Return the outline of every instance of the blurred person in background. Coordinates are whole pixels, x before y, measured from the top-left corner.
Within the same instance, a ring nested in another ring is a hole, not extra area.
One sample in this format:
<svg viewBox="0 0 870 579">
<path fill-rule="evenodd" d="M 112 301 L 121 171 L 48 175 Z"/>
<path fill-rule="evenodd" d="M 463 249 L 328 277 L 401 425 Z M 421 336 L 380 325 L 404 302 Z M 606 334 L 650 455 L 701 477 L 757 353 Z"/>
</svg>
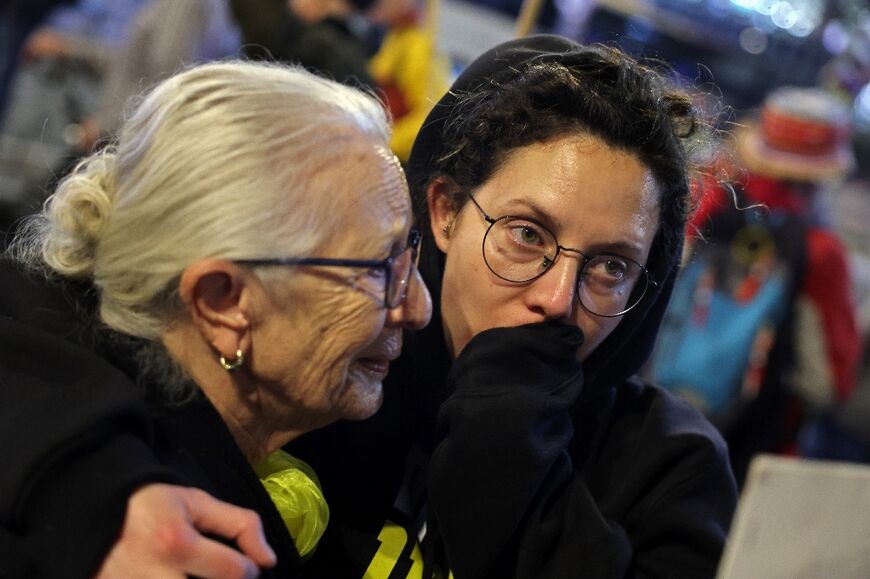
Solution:
<svg viewBox="0 0 870 579">
<path fill-rule="evenodd" d="M 0 141 L 4 171 L 12 173 L 0 175 L 0 231 L 11 231 L 19 218 L 37 209 L 57 181 L 57 176 L 65 174 L 80 157 L 93 149 L 101 137 L 116 131 L 128 100 L 185 65 L 237 55 L 240 37 L 224 0 L 148 0 L 105 3 L 98 0 L 83 0 L 65 13 L 56 14 L 50 22 L 55 28 L 38 30 L 28 43 L 25 52 L 31 59 L 28 69 L 35 73 L 19 79 L 8 112 L 10 116 Z"/>
<path fill-rule="evenodd" d="M 7 0 L 0 9 L 0 124 L 4 116 L 7 96 L 16 72 L 22 47 L 34 29 L 38 27 L 53 9 L 59 6 L 71 4 L 75 0 Z"/>
<path fill-rule="evenodd" d="M 0 132 L 4 126 L 4 122 L 8 115 L 9 102 L 22 58 L 22 48 L 30 35 L 56 7 L 71 4 L 73 0 L 9 0 L 0 5 Z M 6 175 L 0 172 L 0 239 L 8 228 L 23 212 L 22 206 L 27 206 L 27 201 L 22 202 L 21 197 L 27 197 L 27 183 L 22 187 L 19 180 L 14 186 L 7 183 Z M 22 165 L 17 159 L 8 159 L 7 148 L 0 133 L 0 168 L 4 165 L 11 167 L 14 179 L 18 180 L 19 174 L 23 174 Z M 1 241 L 0 247 L 6 246 Z"/>
<path fill-rule="evenodd" d="M 55 58 L 85 61 L 90 66 L 98 72 L 104 71 L 113 53 L 123 46 L 128 34 L 129 25 L 146 0 L 80 0 L 71 6 L 58 8 L 50 13 L 44 24 L 29 36 L 23 48 L 22 57 L 26 63 Z"/>
<path fill-rule="evenodd" d="M 413 143 L 430 110 L 449 87 L 449 66 L 446 56 L 438 51 L 433 31 L 437 24 L 426 20 L 425 2 L 421 0 L 376 0 L 366 14 L 371 21 L 385 28 L 386 34 L 379 49 L 370 62 L 370 70 L 378 86 L 383 92 L 385 100 L 393 118 L 394 131 L 392 139 L 392 146 L 398 157 L 404 161 L 408 160 Z"/>
<path fill-rule="evenodd" d="M 81 0 L 75 4 L 55 9 L 48 16 L 44 24 L 28 37 L 21 54 L 21 64 L 12 87 L 7 115 L 2 126 L 0 155 L 8 163 L 18 160 L 19 171 L 22 165 L 43 166 L 43 171 L 33 177 L 34 182 L 21 186 L 32 190 L 23 194 L 41 201 L 43 196 L 35 192 L 45 186 L 51 172 L 63 164 L 65 155 L 80 153 L 70 149 L 77 144 L 81 122 L 98 111 L 103 80 L 116 53 L 124 47 L 130 24 L 146 0 Z M 3 192 L 8 198 L 15 195 L 7 183 Z M 21 213 L 37 208 L 21 207 Z"/>
<path fill-rule="evenodd" d="M 854 387 L 860 342 L 846 249 L 833 226 L 823 193 L 828 183 L 846 178 L 856 165 L 850 144 L 851 115 L 846 105 L 822 89 L 783 87 L 772 92 L 766 99 L 759 118 L 736 135 L 737 160 L 748 170 L 744 186 L 750 201 L 764 204 L 772 209 L 782 208 L 799 216 L 805 223 L 806 260 L 796 311 L 795 346 L 796 350 L 794 386 L 812 406 L 823 408 L 847 399 Z"/>
<path fill-rule="evenodd" d="M 330 2 L 315 2 L 295 8 L 296 2 L 285 0 L 231 0 L 230 4 L 243 35 L 244 42 L 243 51 L 246 56 L 259 60 L 271 60 L 299 64 L 324 76 L 352 86 L 373 87 L 374 83 L 367 69 L 367 63 L 370 53 L 366 36 L 367 25 L 359 18 L 354 17 L 351 10 L 341 10 L 334 8 Z"/>
<path fill-rule="evenodd" d="M 153 576 L 173 570 L 204 577 L 253 576 L 258 565 L 267 576 L 301 577 L 301 559 L 311 554 L 328 520 L 328 509 L 312 469 L 279 449 L 295 437 L 339 419 L 363 420 L 381 406 L 383 378 L 402 347 L 402 330 L 425 326 L 432 306 L 414 265 L 419 237 L 411 229 L 410 200 L 401 167 L 388 147 L 389 129 L 383 107 L 371 96 L 295 68 L 245 63 L 201 65 L 166 80 L 149 93 L 122 127 L 116 144 L 85 159 L 59 186 L 42 210 L 22 230 L 11 251 L 21 263 L 44 277 L 27 276 L 13 264 L 3 262 L 0 326 L 0 419 L 4 460 L 8 468 L 0 496 L 0 575 L 7 577 L 91 577 Z M 237 545 L 241 553 L 183 527 L 185 523 Z M 200 491 L 156 483 L 191 485 L 248 511 L 217 502 Z M 45 426 L 31 434 L 30 411 L 37 411 Z"/>
<path fill-rule="evenodd" d="M 759 452 L 795 453 L 799 430 L 816 416 L 823 416 L 846 401 L 855 387 L 861 343 L 858 329 L 849 264 L 845 247 L 830 222 L 824 192 L 829 185 L 845 178 L 855 165 L 849 144 L 850 122 L 847 107 L 820 88 L 782 87 L 769 94 L 759 113 L 734 131 L 734 159 L 720 158 L 732 179 L 724 184 L 707 182 L 688 234 L 693 241 L 657 346 L 653 374 L 655 379 L 693 402 L 708 414 L 726 438 L 738 481 L 743 481 L 752 457 Z"/>
<path fill-rule="evenodd" d="M 356 14 L 361 14 L 374 25 L 384 30 L 384 36 L 377 50 L 368 63 L 368 70 L 376 86 L 382 93 L 392 117 L 394 129 L 392 140 L 392 149 L 403 162 L 407 161 L 414 140 L 432 106 L 448 87 L 449 67 L 445 56 L 438 52 L 434 36 L 427 22 L 422 0 L 329 0 L 322 2 L 314 0 L 290 0 L 291 9 L 306 22 L 316 22 L 329 18 L 347 19 Z"/>
<path fill-rule="evenodd" d="M 831 207 L 841 185 L 852 173 L 856 165 L 850 141 L 853 129 L 850 112 L 845 102 L 826 89 L 786 87 L 773 92 L 766 100 L 753 142 L 748 134 L 738 142 L 738 156 L 750 170 L 750 184 L 754 173 L 769 177 L 771 182 L 752 188 L 758 200 L 776 207 L 784 203 L 805 222 L 806 265 L 794 314 L 796 321 L 794 340 L 795 366 L 790 382 L 804 404 L 796 442 L 796 452 L 809 457 L 847 460 L 870 461 L 870 435 L 867 430 L 868 403 L 867 386 L 867 324 L 859 319 L 848 250 L 838 230 Z"/>
<path fill-rule="evenodd" d="M 146 4 L 138 13 L 131 26 L 123 49 L 117 52 L 111 62 L 104 83 L 99 111 L 93 116 L 83 121 L 79 141 L 80 149 L 87 151 L 94 147 L 101 135 L 111 134 L 117 129 L 123 117 L 123 111 L 129 99 L 184 66 L 238 55 L 241 39 L 239 30 L 231 15 L 227 0 L 147 0 Z"/>
</svg>

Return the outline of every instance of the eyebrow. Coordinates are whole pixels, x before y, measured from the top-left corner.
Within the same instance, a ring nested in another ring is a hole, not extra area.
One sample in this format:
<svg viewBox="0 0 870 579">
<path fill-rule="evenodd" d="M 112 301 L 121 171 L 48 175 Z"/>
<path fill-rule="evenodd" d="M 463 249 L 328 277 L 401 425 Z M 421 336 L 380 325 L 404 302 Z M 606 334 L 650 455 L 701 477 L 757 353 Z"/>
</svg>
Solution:
<svg viewBox="0 0 870 579">
<path fill-rule="evenodd" d="M 606 254 L 612 254 L 626 257 L 639 258 L 643 252 L 641 245 L 625 241 L 618 241 L 610 243 L 599 243 L 591 245 L 585 249 L 585 253 L 591 256 Z"/>
<path fill-rule="evenodd" d="M 560 225 L 558 218 L 552 215 L 546 210 L 534 202 L 523 198 L 513 198 L 506 201 L 504 205 L 521 205 L 534 215 L 528 217 L 533 217 L 542 224 L 552 229 L 558 229 Z M 526 215 L 515 215 L 512 211 L 507 214 L 518 217 Z"/>
<path fill-rule="evenodd" d="M 623 240 L 595 243 L 585 248 L 578 248 L 588 255 L 613 254 L 628 257 L 639 257 L 643 252 L 642 244 Z M 559 220 L 533 201 L 521 198 L 511 198 L 505 202 L 505 205 L 522 205 L 533 214 L 527 217 L 533 217 L 543 225 L 552 230 L 561 229 Z M 514 215 L 511 211 L 509 214 L 518 217 L 524 217 L 524 215 Z"/>
</svg>

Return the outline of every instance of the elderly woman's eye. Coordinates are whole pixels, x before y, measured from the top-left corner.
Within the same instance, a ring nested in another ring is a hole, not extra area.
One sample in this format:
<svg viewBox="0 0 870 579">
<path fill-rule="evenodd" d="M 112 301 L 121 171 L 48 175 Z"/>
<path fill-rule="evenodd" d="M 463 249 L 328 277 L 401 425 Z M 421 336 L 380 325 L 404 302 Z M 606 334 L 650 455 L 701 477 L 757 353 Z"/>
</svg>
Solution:
<svg viewBox="0 0 870 579">
<path fill-rule="evenodd" d="M 382 279 L 386 277 L 386 268 L 376 267 L 375 268 L 371 268 L 365 272 L 366 276 L 372 279 Z"/>
</svg>

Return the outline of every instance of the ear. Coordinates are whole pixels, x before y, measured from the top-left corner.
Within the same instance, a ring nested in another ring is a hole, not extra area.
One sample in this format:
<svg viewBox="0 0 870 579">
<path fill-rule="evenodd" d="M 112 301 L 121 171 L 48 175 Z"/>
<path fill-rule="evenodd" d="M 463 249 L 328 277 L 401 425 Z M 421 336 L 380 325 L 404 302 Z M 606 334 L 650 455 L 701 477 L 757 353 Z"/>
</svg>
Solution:
<svg viewBox="0 0 870 579">
<path fill-rule="evenodd" d="M 427 189 L 427 200 L 431 231 L 437 247 L 446 254 L 449 247 L 450 236 L 456 215 L 456 210 L 450 195 L 451 189 L 450 183 L 444 178 L 438 176 L 429 185 Z"/>
<path fill-rule="evenodd" d="M 238 349 L 246 354 L 250 344 L 250 332 L 249 309 L 250 293 L 248 286 L 250 275 L 243 269 L 229 260 L 207 259 L 195 262 L 188 266 L 182 274 L 179 288 L 180 296 L 193 323 L 205 340 L 218 354 L 233 360 Z"/>
</svg>

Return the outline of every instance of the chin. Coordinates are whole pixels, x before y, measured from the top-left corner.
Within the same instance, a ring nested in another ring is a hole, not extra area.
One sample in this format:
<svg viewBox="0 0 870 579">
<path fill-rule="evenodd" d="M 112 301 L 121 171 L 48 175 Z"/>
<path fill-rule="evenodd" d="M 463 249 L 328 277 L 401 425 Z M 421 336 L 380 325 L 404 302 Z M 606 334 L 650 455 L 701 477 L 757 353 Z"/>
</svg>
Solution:
<svg viewBox="0 0 870 579">
<path fill-rule="evenodd" d="M 349 420 L 364 420 L 373 416 L 380 408 L 382 404 L 383 399 L 382 395 L 375 400 L 360 401 L 353 405 L 344 415 L 344 419 Z"/>
<path fill-rule="evenodd" d="M 342 418 L 348 420 L 362 420 L 372 417 L 380 408 L 383 401 L 383 387 L 381 381 L 357 380 L 353 380 L 345 394 L 342 413 Z"/>
</svg>

